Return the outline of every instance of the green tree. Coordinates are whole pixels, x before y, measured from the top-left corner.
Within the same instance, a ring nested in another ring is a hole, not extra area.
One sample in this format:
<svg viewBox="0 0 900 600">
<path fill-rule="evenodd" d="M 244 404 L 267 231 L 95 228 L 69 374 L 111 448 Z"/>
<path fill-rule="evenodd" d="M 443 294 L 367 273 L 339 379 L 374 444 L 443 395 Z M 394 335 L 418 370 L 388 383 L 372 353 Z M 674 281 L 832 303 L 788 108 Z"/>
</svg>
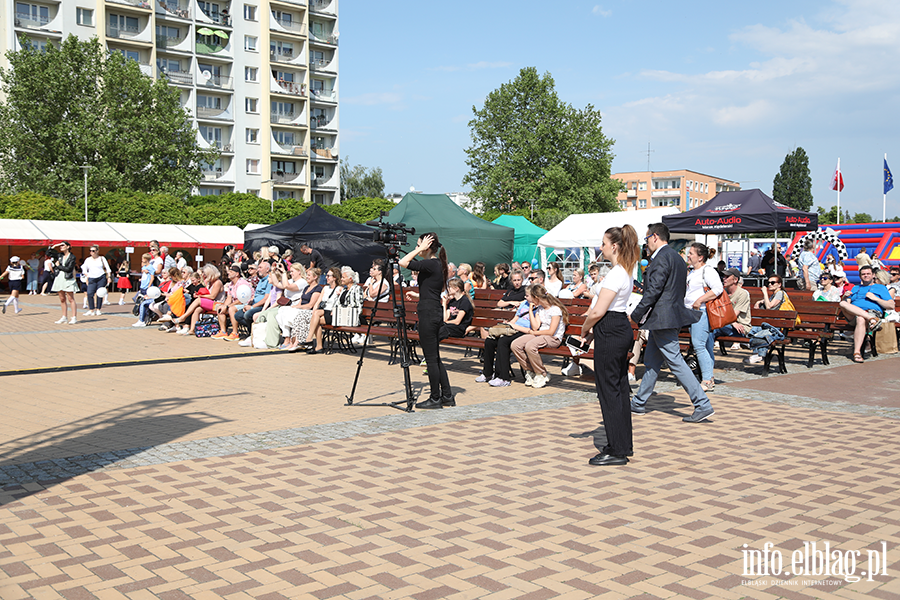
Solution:
<svg viewBox="0 0 900 600">
<path fill-rule="evenodd" d="M 811 178 L 810 174 L 808 157 L 803 147 L 797 147 L 794 151 L 787 154 L 781 166 L 780 171 L 774 178 L 773 187 L 773 200 L 802 211 L 809 211 L 813 203 Z"/>
<path fill-rule="evenodd" d="M 536 216 L 540 210 L 553 210 L 563 214 L 589 212 L 611 212 L 619 209 L 616 197 L 621 184 L 610 177 L 613 141 L 602 134 L 600 112 L 589 105 L 580 110 L 562 102 L 556 93 L 554 81 L 549 73 L 539 76 L 535 67 L 522 68 L 517 77 L 489 94 L 482 109 L 473 107 L 474 118 L 469 122 L 472 144 L 466 151 L 469 171 L 463 179 L 463 184 L 472 186 L 471 196 L 485 211 L 493 209 L 508 212 L 531 207 L 533 200 Z"/>
<path fill-rule="evenodd" d="M 341 187 L 340 192 L 341 202 L 353 198 L 384 198 L 384 185 L 381 167 L 366 168 L 361 165 L 351 165 L 348 159 L 341 158 L 340 169 Z"/>
<path fill-rule="evenodd" d="M 44 52 L 23 38 L 23 50 L 7 52 L 10 69 L 0 69 L 4 100 L 0 105 L 0 170 L 5 174 L 0 185 L 4 191 L 30 190 L 44 195 L 67 199 L 80 197 L 83 192 L 83 174 L 80 165 L 88 165 L 88 187 L 94 194 L 128 189 L 166 193 L 185 198 L 200 181 L 201 163 L 215 161 L 218 151 L 199 149 L 188 112 L 181 106 L 178 91 L 169 87 L 164 79 L 154 80 L 143 75 L 137 62 L 125 59 L 119 52 L 107 53 L 96 38 L 84 41 L 70 35 L 58 49 L 48 43 Z"/>
<path fill-rule="evenodd" d="M 855 213 L 852 218 L 852 223 L 873 223 L 873 218 L 870 214 L 866 213 Z"/>
<path fill-rule="evenodd" d="M 389 211 L 397 205 L 390 200 L 382 198 L 373 198 L 357 197 L 345 200 L 339 204 L 329 205 L 322 207 L 327 211 L 335 216 L 358 223 L 365 223 L 366 221 L 378 219 L 381 211 Z"/>
</svg>

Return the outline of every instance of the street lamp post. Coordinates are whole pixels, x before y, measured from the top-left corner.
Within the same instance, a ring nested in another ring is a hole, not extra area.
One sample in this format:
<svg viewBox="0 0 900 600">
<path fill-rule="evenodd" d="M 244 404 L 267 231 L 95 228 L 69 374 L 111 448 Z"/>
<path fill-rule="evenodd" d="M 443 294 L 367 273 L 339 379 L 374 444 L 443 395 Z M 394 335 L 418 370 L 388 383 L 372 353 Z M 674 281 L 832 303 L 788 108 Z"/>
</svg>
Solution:
<svg viewBox="0 0 900 600">
<path fill-rule="evenodd" d="M 88 222 L 88 208 L 87 185 L 87 178 L 88 170 L 91 168 L 90 165 L 83 165 L 79 167 L 83 170 L 84 176 L 84 206 L 85 222 Z"/>
</svg>

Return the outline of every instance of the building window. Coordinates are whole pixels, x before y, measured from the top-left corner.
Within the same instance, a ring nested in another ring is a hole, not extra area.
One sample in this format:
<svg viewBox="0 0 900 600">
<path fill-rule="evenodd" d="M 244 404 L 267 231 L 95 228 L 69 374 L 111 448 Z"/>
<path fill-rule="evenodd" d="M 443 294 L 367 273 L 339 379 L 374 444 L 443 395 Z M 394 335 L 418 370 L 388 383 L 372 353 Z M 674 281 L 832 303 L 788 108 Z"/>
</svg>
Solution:
<svg viewBox="0 0 900 600">
<path fill-rule="evenodd" d="M 247 189 L 247 194 L 256 195 L 254 196 L 260 197 L 260 190 L 258 189 Z"/>
<path fill-rule="evenodd" d="M 248 113 L 258 113 L 258 99 L 254 98 L 249 98 L 245 98 L 245 111 Z"/>
<path fill-rule="evenodd" d="M 246 142 L 250 144 L 259 144 L 259 129 L 246 128 Z"/>
<path fill-rule="evenodd" d="M 257 52 L 257 47 L 258 37 L 245 35 L 244 40 L 244 46 L 245 50 Z"/>
<path fill-rule="evenodd" d="M 639 208 L 645 208 L 647 207 L 647 203 L 646 199 L 640 199 L 639 202 Z"/>
<path fill-rule="evenodd" d="M 245 67 L 245 80 L 248 82 L 258 82 L 258 68 L 254 67 Z"/>
<path fill-rule="evenodd" d="M 243 8 L 244 12 L 244 16 L 245 20 L 256 21 L 257 19 L 257 6 L 245 4 Z"/>
<path fill-rule="evenodd" d="M 323 194 L 314 194 L 313 197 L 313 203 L 321 205 L 325 205 L 325 195 Z"/>
<path fill-rule="evenodd" d="M 94 20 L 93 16 L 94 12 L 92 9 L 80 8 L 76 8 L 76 20 L 78 25 L 87 26 L 94 26 Z"/>
<path fill-rule="evenodd" d="M 294 191 L 276 190 L 275 193 L 275 199 L 294 199 Z"/>
<path fill-rule="evenodd" d="M 647 182 L 641 181 L 643 182 L 639 182 L 639 188 L 638 186 L 639 191 L 646 191 L 647 189 Z"/>
<path fill-rule="evenodd" d="M 259 174 L 259 159 L 247 159 L 246 164 L 247 174 Z"/>
</svg>

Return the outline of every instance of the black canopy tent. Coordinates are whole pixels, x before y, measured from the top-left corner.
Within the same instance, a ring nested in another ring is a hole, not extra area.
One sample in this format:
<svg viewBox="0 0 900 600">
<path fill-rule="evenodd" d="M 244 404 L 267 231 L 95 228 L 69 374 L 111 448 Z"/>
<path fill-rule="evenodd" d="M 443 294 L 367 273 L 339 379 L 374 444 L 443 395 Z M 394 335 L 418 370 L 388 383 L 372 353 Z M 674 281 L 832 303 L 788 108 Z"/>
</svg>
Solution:
<svg viewBox="0 0 900 600">
<path fill-rule="evenodd" d="M 730 192 L 721 192 L 708 202 L 690 211 L 662 217 L 663 223 L 673 232 L 711 234 L 736 234 L 774 231 L 777 235 L 777 231 L 805 231 L 818 229 L 817 214 L 797 210 L 777 202 L 758 189 Z"/>
<path fill-rule="evenodd" d="M 367 277 L 368 271 L 372 261 L 377 258 L 386 258 L 385 247 L 372 241 L 374 229 L 366 225 L 358 224 L 332 215 L 315 203 L 298 216 L 276 224 L 244 232 L 244 249 L 250 254 L 264 246 L 277 246 L 282 251 L 290 247 L 296 257 L 303 257 L 299 250 L 302 243 L 307 243 L 323 255 L 324 263 L 321 268 L 349 265 L 358 273 L 363 280 Z"/>
</svg>

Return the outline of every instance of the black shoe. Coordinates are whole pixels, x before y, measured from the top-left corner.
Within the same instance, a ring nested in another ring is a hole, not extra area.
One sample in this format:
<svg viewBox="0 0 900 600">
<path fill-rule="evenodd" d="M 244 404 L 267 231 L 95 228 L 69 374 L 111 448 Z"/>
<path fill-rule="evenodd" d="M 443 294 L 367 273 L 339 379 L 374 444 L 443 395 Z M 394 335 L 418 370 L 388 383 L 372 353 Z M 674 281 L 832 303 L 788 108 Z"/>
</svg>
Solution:
<svg viewBox="0 0 900 600">
<path fill-rule="evenodd" d="M 632 401 L 630 405 L 631 410 L 632 414 L 643 415 L 647 412 L 645 407 L 637 405 Z"/>
<path fill-rule="evenodd" d="M 439 409 L 443 407 L 442 399 L 435 399 L 429 398 L 428 400 L 415 404 L 415 408 L 424 410 L 431 409 Z"/>
<path fill-rule="evenodd" d="M 317 350 L 313 347 L 312 347 L 307 350 L 307 354 L 311 354 L 309 355 L 321 353 L 324 351 L 318 350 Z"/>
<path fill-rule="evenodd" d="M 599 454 L 589 460 L 589 464 L 595 466 L 618 466 L 627 464 L 629 462 L 627 457 L 621 457 L 608 454 Z"/>
<path fill-rule="evenodd" d="M 447 398 L 442 398 L 441 401 L 442 407 L 455 407 L 456 405 L 455 399 L 454 397 L 451 397 Z"/>
<path fill-rule="evenodd" d="M 684 417 L 683 420 L 684 422 L 693 423 L 699 423 L 707 419 L 715 414 L 713 409 L 710 408 L 703 411 L 699 410 L 695 410 L 692 415 Z"/>
</svg>

